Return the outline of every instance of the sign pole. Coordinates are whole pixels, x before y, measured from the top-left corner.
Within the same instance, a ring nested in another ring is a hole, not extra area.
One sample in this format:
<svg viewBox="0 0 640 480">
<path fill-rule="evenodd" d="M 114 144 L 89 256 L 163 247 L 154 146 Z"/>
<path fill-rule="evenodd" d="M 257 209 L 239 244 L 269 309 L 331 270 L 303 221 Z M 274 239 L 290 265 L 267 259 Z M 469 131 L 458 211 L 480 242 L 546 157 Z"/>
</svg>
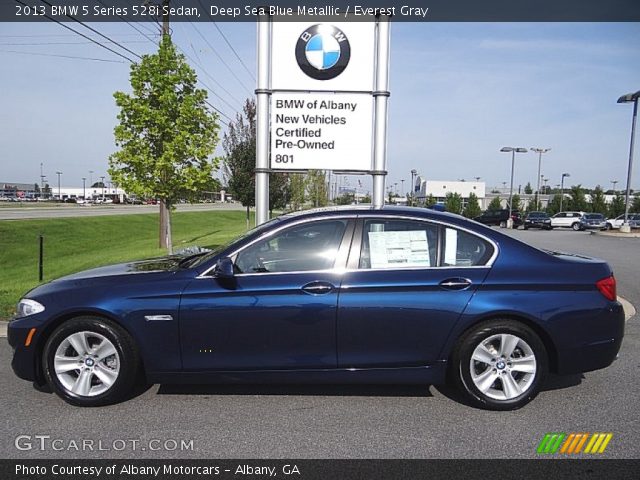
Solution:
<svg viewBox="0 0 640 480">
<path fill-rule="evenodd" d="M 389 75 L 389 47 L 390 43 L 389 16 L 379 16 L 377 23 L 377 36 L 375 89 L 373 93 L 375 105 L 374 144 L 374 162 L 372 174 L 373 180 L 373 195 L 372 200 L 373 208 L 383 208 L 385 201 L 385 177 L 387 173 L 386 168 L 387 126 L 387 109 L 390 93 L 388 89 Z"/>
<path fill-rule="evenodd" d="M 256 95 L 257 99 L 256 104 L 256 155 L 255 184 L 256 226 L 267 222 L 269 218 L 269 98 L 271 94 L 270 83 L 271 29 L 271 20 L 269 15 L 259 15 L 257 24 L 257 50 L 258 54 L 257 63 L 257 69 L 258 73 Z"/>
</svg>

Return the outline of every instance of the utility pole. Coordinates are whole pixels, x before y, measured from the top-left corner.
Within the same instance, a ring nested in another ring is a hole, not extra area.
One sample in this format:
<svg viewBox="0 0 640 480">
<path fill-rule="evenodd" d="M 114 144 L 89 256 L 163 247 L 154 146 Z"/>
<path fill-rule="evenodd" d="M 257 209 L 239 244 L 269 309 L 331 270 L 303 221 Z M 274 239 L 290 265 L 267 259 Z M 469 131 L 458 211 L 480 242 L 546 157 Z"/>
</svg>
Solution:
<svg viewBox="0 0 640 480">
<path fill-rule="evenodd" d="M 538 165 L 537 187 L 535 196 L 536 208 L 538 208 L 538 199 L 540 192 L 541 169 L 542 154 L 549 152 L 552 149 L 548 148 L 542 148 L 532 147 L 530 150 L 539 154 Z"/>
<path fill-rule="evenodd" d="M 159 230 L 160 228 L 159 237 L 159 244 L 160 248 L 170 248 L 168 239 L 169 229 L 169 213 L 164 199 L 160 199 L 159 204 Z M 170 29 L 169 6 L 170 0 L 162 0 L 163 9 L 162 16 L 162 34 L 160 38 L 160 45 L 164 41 L 165 37 L 170 37 Z M 171 250 L 168 254 L 172 254 Z"/>
<path fill-rule="evenodd" d="M 105 177 L 103 176 L 101 176 L 102 193 L 102 203 L 104 203 L 105 198 L 104 185 L 104 181 Z"/>
<path fill-rule="evenodd" d="M 82 177 L 83 185 L 83 199 L 86 203 L 86 177 Z"/>
<path fill-rule="evenodd" d="M 63 172 L 59 171 L 56 171 L 56 174 L 58 178 L 58 200 L 61 201 L 62 201 L 61 193 L 60 178 Z"/>
<path fill-rule="evenodd" d="M 40 180 L 41 178 L 40 187 L 40 193 L 42 197 L 42 192 L 44 188 L 44 179 L 45 177 L 43 173 L 43 164 L 41 161 L 40 166 Z"/>
</svg>

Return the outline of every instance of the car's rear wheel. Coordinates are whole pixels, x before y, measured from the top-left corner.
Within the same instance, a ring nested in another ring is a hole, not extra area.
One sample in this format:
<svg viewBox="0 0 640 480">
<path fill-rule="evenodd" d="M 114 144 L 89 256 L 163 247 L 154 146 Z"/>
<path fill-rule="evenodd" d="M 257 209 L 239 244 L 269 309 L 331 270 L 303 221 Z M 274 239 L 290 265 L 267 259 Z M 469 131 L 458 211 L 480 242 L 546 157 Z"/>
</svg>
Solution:
<svg viewBox="0 0 640 480">
<path fill-rule="evenodd" d="M 607 223 L 606 226 L 606 230 L 612 230 L 613 227 L 611 223 Z"/>
<path fill-rule="evenodd" d="M 131 391 L 135 383 L 140 364 L 136 347 L 130 335 L 123 329 L 114 323 L 102 317 L 79 317 L 66 321 L 56 329 L 48 339 L 43 349 L 42 362 L 45 379 L 53 391 L 68 403 L 79 406 L 99 406 L 119 402 Z"/>
<path fill-rule="evenodd" d="M 511 410 L 520 408 L 528 403 L 538 394 L 546 376 L 548 368 L 547 354 L 543 343 L 535 332 L 522 323 L 507 319 L 486 321 L 473 328 L 460 339 L 452 356 L 451 372 L 459 390 L 472 405 L 482 408 L 494 410 Z"/>
</svg>

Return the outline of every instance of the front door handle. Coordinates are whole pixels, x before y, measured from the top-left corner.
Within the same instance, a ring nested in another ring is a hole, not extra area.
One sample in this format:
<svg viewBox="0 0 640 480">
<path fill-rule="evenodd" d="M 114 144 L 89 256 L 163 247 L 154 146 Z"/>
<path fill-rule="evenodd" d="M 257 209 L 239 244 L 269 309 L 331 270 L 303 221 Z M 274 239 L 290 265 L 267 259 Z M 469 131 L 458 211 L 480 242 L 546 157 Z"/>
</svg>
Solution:
<svg viewBox="0 0 640 480">
<path fill-rule="evenodd" d="M 464 290 L 471 286 L 472 282 L 470 279 L 458 277 L 450 278 L 444 280 L 439 283 L 440 287 L 447 290 L 453 290 L 455 291 L 460 290 Z"/>
<path fill-rule="evenodd" d="M 309 294 L 316 295 L 322 295 L 327 294 L 331 292 L 335 289 L 335 286 L 328 282 L 316 281 L 307 284 L 302 287 L 302 291 Z"/>
</svg>

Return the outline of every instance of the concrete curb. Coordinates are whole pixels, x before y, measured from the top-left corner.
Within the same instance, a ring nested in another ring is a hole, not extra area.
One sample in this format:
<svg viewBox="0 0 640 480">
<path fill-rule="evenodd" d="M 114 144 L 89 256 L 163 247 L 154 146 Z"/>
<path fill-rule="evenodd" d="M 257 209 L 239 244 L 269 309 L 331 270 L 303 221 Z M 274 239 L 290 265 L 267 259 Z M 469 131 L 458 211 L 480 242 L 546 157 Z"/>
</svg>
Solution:
<svg viewBox="0 0 640 480">
<path fill-rule="evenodd" d="M 631 318 L 636 315 L 636 310 L 634 306 L 628 301 L 622 297 L 618 296 L 617 299 L 622 305 L 625 313 L 625 321 L 627 322 Z"/>
<path fill-rule="evenodd" d="M 620 233 L 616 230 L 617 231 L 593 231 L 589 232 L 593 235 L 604 236 L 619 238 L 640 238 L 640 232 L 633 232 L 624 234 Z"/>
<path fill-rule="evenodd" d="M 617 300 L 622 304 L 625 314 L 625 321 L 627 321 L 635 315 L 636 315 L 636 310 L 634 306 L 628 301 L 618 295 Z M 0 338 L 3 338 L 7 336 L 7 328 L 8 322 L 0 320 Z"/>
</svg>

